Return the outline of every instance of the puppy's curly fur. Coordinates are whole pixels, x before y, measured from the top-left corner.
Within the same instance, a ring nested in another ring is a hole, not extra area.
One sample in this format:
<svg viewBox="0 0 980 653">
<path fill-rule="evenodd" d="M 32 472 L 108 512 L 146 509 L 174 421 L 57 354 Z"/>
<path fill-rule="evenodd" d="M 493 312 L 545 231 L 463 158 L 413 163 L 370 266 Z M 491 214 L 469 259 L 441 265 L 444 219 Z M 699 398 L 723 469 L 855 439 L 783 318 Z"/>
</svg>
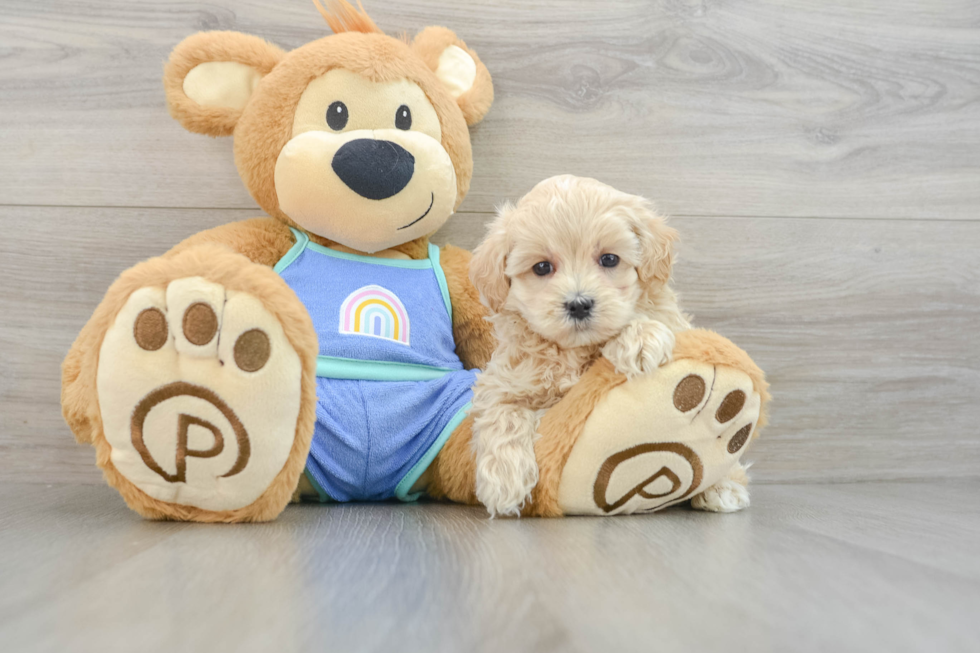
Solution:
<svg viewBox="0 0 980 653">
<path fill-rule="evenodd" d="M 477 471 L 477 497 L 493 515 L 518 515 L 538 479 L 533 445 L 541 412 L 557 403 L 601 354 L 629 377 L 647 373 L 670 361 L 675 333 L 691 327 L 687 317 L 678 309 L 676 295 L 668 285 L 674 256 L 673 245 L 677 235 L 643 198 L 625 194 L 595 180 L 564 175 L 542 181 L 515 205 L 503 206 L 471 261 L 470 276 L 490 314 L 498 344 L 486 370 L 476 381 L 473 407 Z"/>
</svg>

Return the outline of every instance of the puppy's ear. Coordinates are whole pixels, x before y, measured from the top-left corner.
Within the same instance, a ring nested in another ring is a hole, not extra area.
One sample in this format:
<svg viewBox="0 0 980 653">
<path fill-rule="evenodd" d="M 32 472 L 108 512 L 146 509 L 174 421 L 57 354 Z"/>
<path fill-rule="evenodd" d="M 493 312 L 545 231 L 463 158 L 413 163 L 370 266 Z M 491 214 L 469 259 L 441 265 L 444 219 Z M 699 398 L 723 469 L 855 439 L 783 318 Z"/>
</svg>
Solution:
<svg viewBox="0 0 980 653">
<path fill-rule="evenodd" d="M 235 32 L 202 32 L 190 36 L 175 47 L 164 70 L 164 87 L 171 115 L 190 131 L 213 136 L 225 136 L 233 133 L 235 125 L 257 84 L 285 56 L 282 50 L 257 37 Z"/>
<path fill-rule="evenodd" d="M 510 283 L 505 273 L 506 259 L 510 249 L 509 238 L 504 227 L 507 217 L 514 207 L 508 203 L 499 210 L 498 216 L 490 226 L 487 236 L 474 251 L 470 264 L 470 279 L 480 294 L 481 300 L 492 312 L 499 312 L 503 307 L 509 293 Z"/>
<path fill-rule="evenodd" d="M 674 244 L 678 237 L 678 232 L 667 225 L 664 218 L 655 212 L 648 202 L 644 200 L 631 207 L 629 211 L 631 226 L 639 241 L 642 259 L 638 271 L 641 283 L 647 288 L 662 286 L 669 281 L 674 260 Z"/>
<path fill-rule="evenodd" d="M 456 101 L 462 112 L 466 122 L 470 126 L 480 122 L 489 109 L 494 99 L 493 86 L 489 72 L 476 53 L 470 48 L 450 30 L 444 27 L 433 26 L 423 29 L 413 40 L 412 47 L 422 58 L 430 69 L 434 72 L 452 98 Z"/>
</svg>

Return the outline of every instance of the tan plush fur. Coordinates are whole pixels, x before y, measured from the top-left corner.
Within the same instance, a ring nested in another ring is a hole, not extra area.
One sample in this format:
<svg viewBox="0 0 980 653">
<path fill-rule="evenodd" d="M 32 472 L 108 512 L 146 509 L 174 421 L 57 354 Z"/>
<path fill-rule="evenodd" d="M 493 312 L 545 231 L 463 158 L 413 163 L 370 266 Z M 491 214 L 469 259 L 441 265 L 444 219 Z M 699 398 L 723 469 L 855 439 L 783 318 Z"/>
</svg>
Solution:
<svg viewBox="0 0 980 653">
<path fill-rule="evenodd" d="M 678 309 L 675 296 L 668 284 L 675 234 L 642 198 L 628 195 L 591 179 L 560 175 L 540 183 L 514 207 L 506 207 L 491 227 L 489 237 L 477 248 L 471 267 L 474 283 L 494 312 L 490 317 L 499 344 L 474 389 L 473 409 L 477 466 L 477 496 L 492 514 L 517 515 L 538 478 L 533 446 L 539 414 L 557 403 L 578 381 L 582 374 L 601 354 L 629 377 L 651 372 L 671 359 L 675 332 L 691 326 Z M 589 314 L 576 320 L 570 307 L 587 301 Z M 546 273 L 534 271 L 544 264 Z"/>
<path fill-rule="evenodd" d="M 444 499 L 458 503 L 474 504 L 478 503 L 475 492 L 475 460 L 472 444 L 472 416 L 469 416 L 457 427 L 429 468 L 430 481 L 425 493 L 430 497 L 436 499 Z"/>
<path fill-rule="evenodd" d="M 453 312 L 453 326 L 454 338 L 457 345 L 456 352 L 467 369 L 485 369 L 496 346 L 496 342 L 491 323 L 486 320 L 487 308 L 480 302 L 479 294 L 469 279 L 469 267 L 472 256 L 470 252 L 450 245 L 441 250 L 441 263 L 447 280 Z"/>
<path fill-rule="evenodd" d="M 368 33 L 381 31 L 374 22 L 366 13 L 358 0 L 358 10 L 345 0 L 326 0 L 326 6 L 319 0 L 314 0 L 315 6 L 335 33 L 350 31 Z"/>
<path fill-rule="evenodd" d="M 305 308 L 277 275 L 265 266 L 251 264 L 245 257 L 219 245 L 200 245 L 178 254 L 148 260 L 128 270 L 113 284 L 76 341 L 64 363 L 62 401 L 64 415 L 79 441 L 92 442 L 96 447 L 97 461 L 108 483 L 118 490 L 131 508 L 147 518 L 217 522 L 262 521 L 273 519 L 288 502 L 304 466 L 315 419 L 315 370 L 317 350 L 316 336 Z M 158 501 L 139 490 L 116 470 L 110 459 L 111 449 L 103 433 L 96 386 L 99 353 L 103 337 L 130 294 L 142 287 L 165 287 L 174 279 L 199 276 L 233 290 L 245 291 L 262 301 L 266 308 L 280 320 L 288 340 L 299 355 L 303 367 L 301 408 L 292 449 L 287 462 L 264 495 L 251 505 L 237 510 L 216 512 Z"/>
<path fill-rule="evenodd" d="M 216 137 L 231 135 L 241 115 L 241 110 L 218 107 L 202 107 L 185 95 L 183 87 L 184 78 L 196 66 L 205 62 L 218 61 L 235 62 L 247 65 L 266 75 L 280 62 L 285 53 L 279 48 L 257 37 L 235 32 L 205 32 L 192 35 L 183 41 L 174 49 L 164 71 L 164 86 L 171 115 L 190 131 Z"/>
<path fill-rule="evenodd" d="M 251 219 L 219 226 L 199 233 L 184 240 L 164 256 L 172 256 L 205 244 L 224 246 L 247 257 L 250 261 L 271 267 L 275 265 L 294 244 L 294 238 L 288 227 L 281 222 L 271 218 L 265 217 Z"/>
<path fill-rule="evenodd" d="M 468 53 L 477 64 L 476 78 L 473 88 L 459 96 L 456 100 L 462 111 L 467 124 L 471 126 L 481 121 L 488 111 L 494 100 L 494 92 L 489 72 L 480 60 L 476 52 L 472 50 L 450 30 L 444 27 L 434 26 L 426 28 L 419 33 L 412 42 L 413 49 L 419 54 L 430 69 L 436 70 L 440 56 L 448 45 L 455 45 Z"/>
</svg>

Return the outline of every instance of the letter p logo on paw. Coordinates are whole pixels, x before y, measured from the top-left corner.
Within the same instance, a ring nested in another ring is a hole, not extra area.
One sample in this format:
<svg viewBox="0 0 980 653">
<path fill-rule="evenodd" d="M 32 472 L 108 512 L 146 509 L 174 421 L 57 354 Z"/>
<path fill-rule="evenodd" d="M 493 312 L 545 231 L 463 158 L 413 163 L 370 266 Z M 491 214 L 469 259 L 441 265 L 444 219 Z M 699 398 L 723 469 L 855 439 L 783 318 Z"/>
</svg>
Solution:
<svg viewBox="0 0 980 653">
<path fill-rule="evenodd" d="M 592 412 L 567 460 L 559 487 L 559 505 L 566 514 L 625 514 L 658 510 L 692 498 L 724 477 L 742 455 L 759 418 L 761 400 L 749 377 L 738 370 L 683 358 L 660 368 L 656 374 L 643 376 L 613 388 Z"/>
<path fill-rule="evenodd" d="M 173 459 L 174 473 L 167 472 L 154 457 L 144 438 L 144 426 L 152 410 L 166 402 L 183 398 L 199 399 L 213 406 L 230 426 L 238 450 L 231 468 L 221 477 L 231 477 L 241 472 L 249 462 L 250 446 L 247 432 L 238 417 L 224 401 L 209 389 L 185 382 L 175 382 L 155 390 L 146 396 L 135 408 L 132 419 L 132 443 L 146 465 L 168 483 L 187 482 L 187 457 L 214 458 L 224 453 L 226 446 L 222 429 L 206 419 L 182 412 L 177 417 L 175 446 Z M 191 426 L 197 426 L 212 433 L 213 443 L 206 449 L 191 449 L 189 439 Z"/>
<path fill-rule="evenodd" d="M 690 447 L 676 442 L 645 443 L 617 453 L 606 459 L 599 471 L 594 486 L 594 502 L 606 514 L 620 509 L 636 496 L 647 502 L 640 510 L 653 510 L 689 497 L 702 482 L 703 468 L 700 458 Z M 631 473 L 624 470 L 635 461 L 640 465 Z M 659 471 L 649 475 L 649 470 L 659 467 Z M 621 474 L 614 473 L 622 467 Z M 636 478 L 642 479 L 639 483 L 635 483 Z"/>
</svg>

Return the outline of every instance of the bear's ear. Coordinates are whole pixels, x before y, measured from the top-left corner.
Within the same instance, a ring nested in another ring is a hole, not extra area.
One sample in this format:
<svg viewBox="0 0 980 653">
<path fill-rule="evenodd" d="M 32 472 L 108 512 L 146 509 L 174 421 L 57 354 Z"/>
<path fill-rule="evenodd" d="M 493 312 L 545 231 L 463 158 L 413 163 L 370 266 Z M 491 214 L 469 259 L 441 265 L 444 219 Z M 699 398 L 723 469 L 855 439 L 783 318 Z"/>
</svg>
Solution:
<svg viewBox="0 0 980 653">
<path fill-rule="evenodd" d="M 164 72 L 164 87 L 171 115 L 190 131 L 213 136 L 230 136 L 258 81 L 271 71 L 285 54 L 282 50 L 257 37 L 235 32 L 215 32 L 193 34 L 174 48 Z"/>
<path fill-rule="evenodd" d="M 446 27 L 426 27 L 413 39 L 412 46 L 443 84 L 450 95 L 458 104 L 468 125 L 472 126 L 480 121 L 488 111 L 494 99 L 493 85 L 488 71 L 475 52 L 467 47 L 465 43 Z"/>
</svg>

